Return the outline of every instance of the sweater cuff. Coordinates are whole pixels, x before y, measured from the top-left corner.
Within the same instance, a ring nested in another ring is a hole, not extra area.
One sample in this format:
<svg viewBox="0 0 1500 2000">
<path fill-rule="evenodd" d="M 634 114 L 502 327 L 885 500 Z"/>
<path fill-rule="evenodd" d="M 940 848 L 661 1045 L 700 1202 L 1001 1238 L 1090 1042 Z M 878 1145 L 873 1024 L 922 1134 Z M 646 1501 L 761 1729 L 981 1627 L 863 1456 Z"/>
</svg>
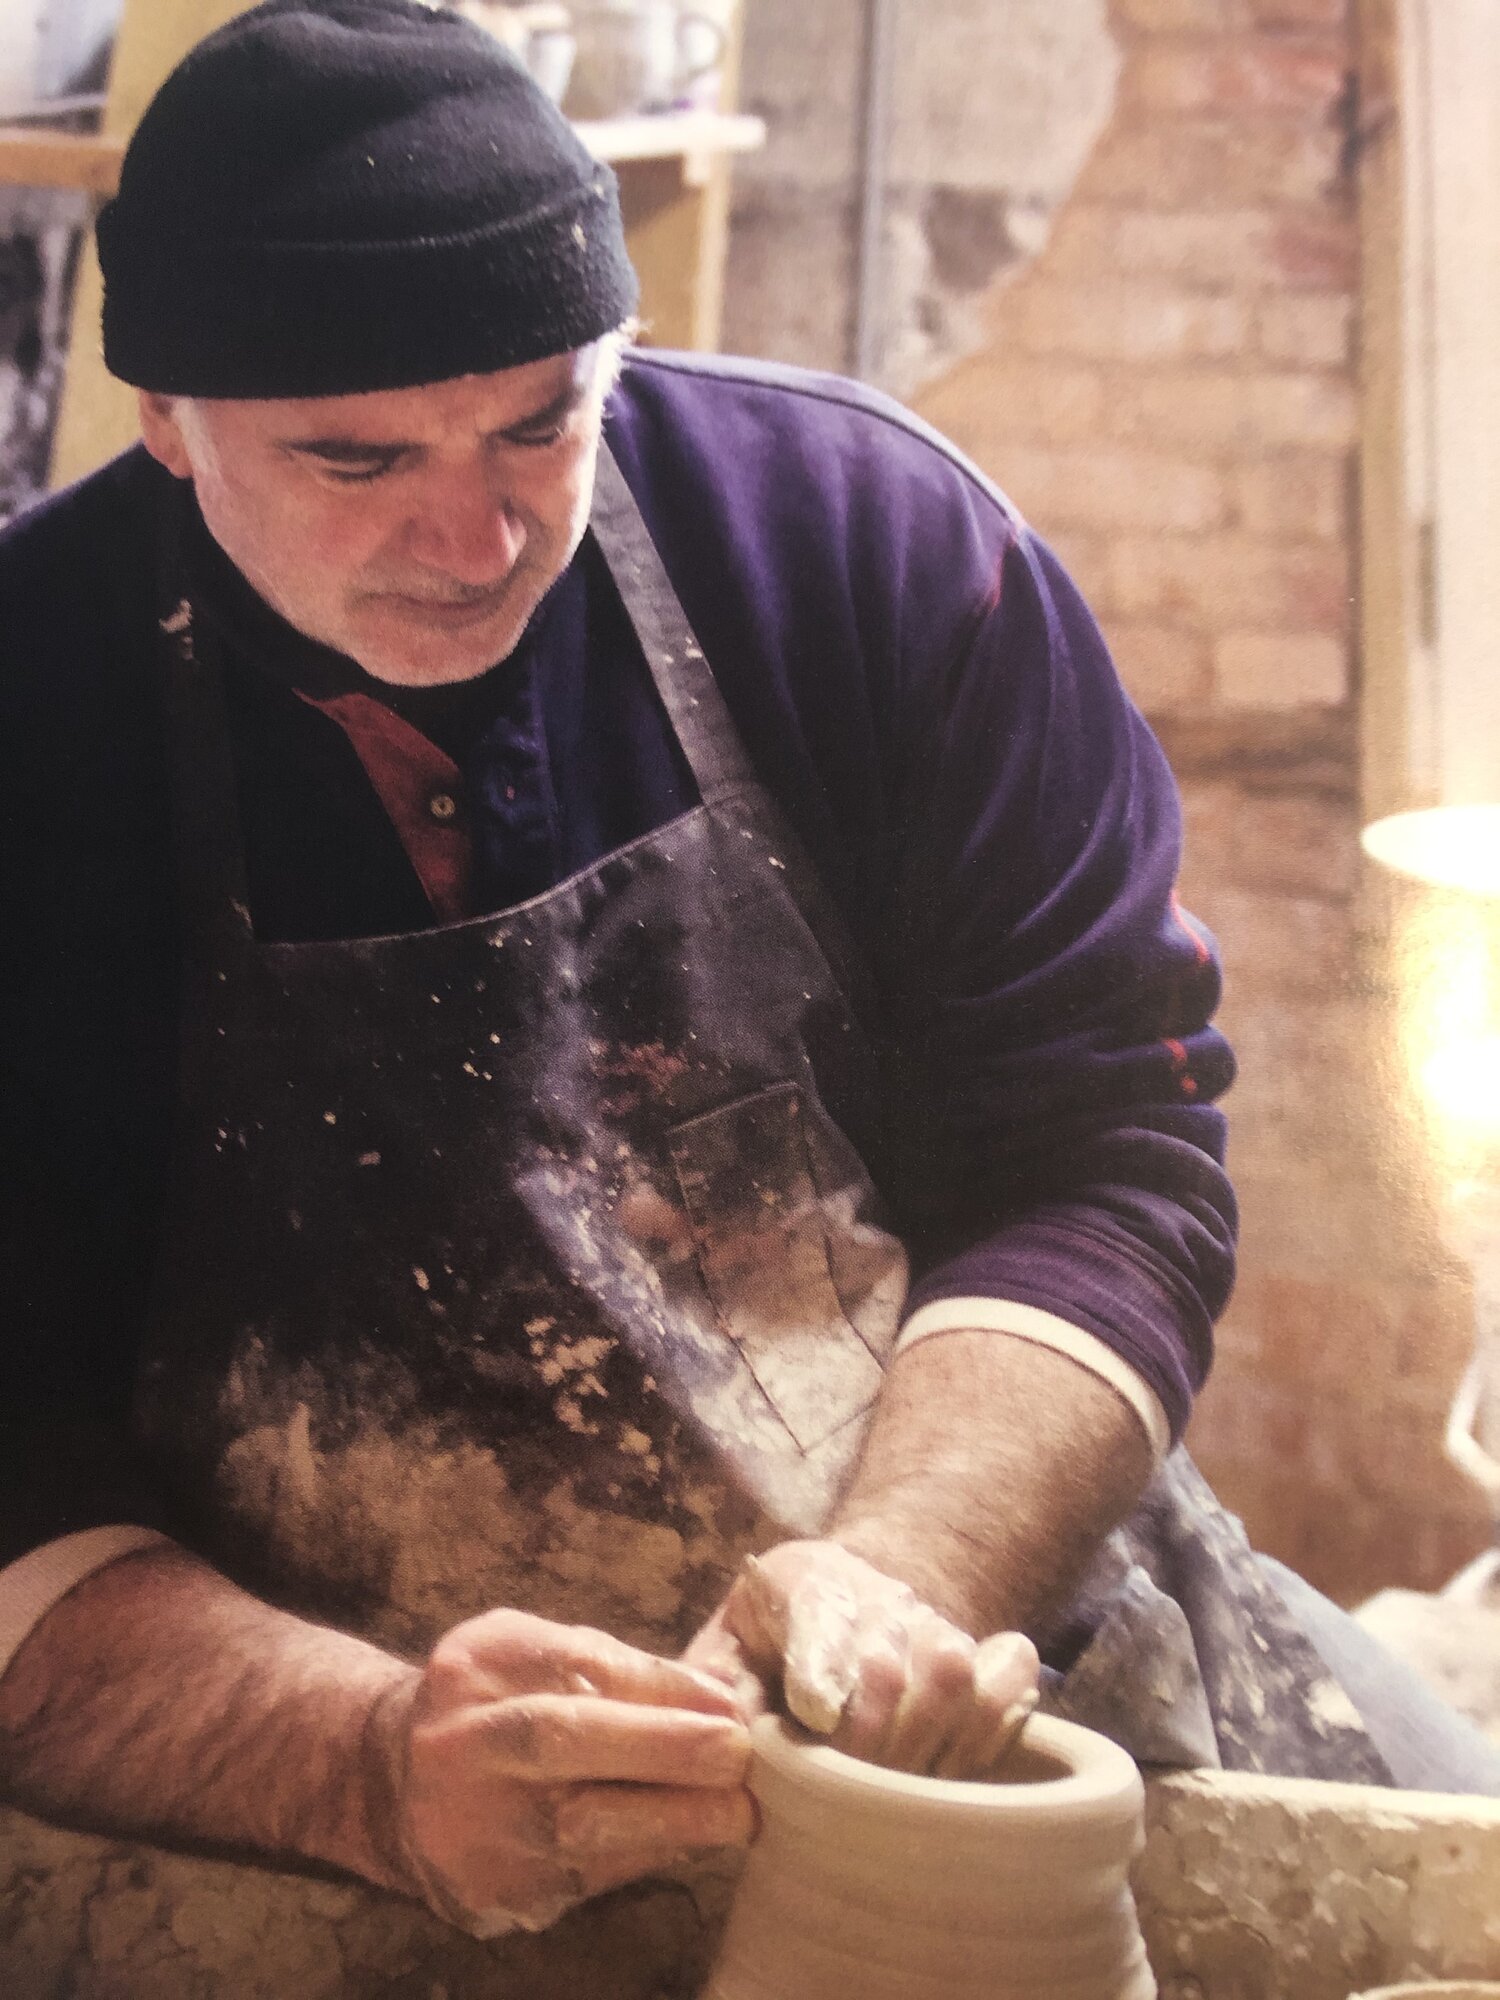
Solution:
<svg viewBox="0 0 1500 2000">
<path fill-rule="evenodd" d="M 26 1638 L 63 1597 L 95 1571 L 124 1556 L 158 1545 L 170 1546 L 168 1536 L 141 1526 L 111 1525 L 75 1532 L 46 1543 L 0 1569 L 0 1676 L 4 1673 Z"/>
<path fill-rule="evenodd" d="M 1164 1407 L 1146 1380 L 1113 1349 L 1097 1336 L 1036 1307 L 992 1297 L 942 1298 L 922 1307 L 903 1325 L 894 1350 L 896 1356 L 929 1336 L 963 1330 L 991 1331 L 1027 1340 L 1064 1355 L 1113 1388 L 1138 1419 L 1150 1445 L 1154 1465 L 1159 1465 L 1172 1444 L 1170 1426 Z"/>
</svg>

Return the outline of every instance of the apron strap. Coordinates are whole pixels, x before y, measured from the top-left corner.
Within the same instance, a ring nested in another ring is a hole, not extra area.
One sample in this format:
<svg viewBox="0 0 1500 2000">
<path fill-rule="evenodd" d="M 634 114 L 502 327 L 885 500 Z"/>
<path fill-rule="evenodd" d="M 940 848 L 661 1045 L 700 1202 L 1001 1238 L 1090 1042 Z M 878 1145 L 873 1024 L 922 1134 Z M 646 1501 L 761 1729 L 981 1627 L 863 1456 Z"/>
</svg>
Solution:
<svg viewBox="0 0 1500 2000">
<path fill-rule="evenodd" d="M 706 807 L 751 812 L 773 844 L 783 882 L 855 1012 L 871 1020 L 868 975 L 842 918 L 803 843 L 752 767 L 726 703 L 617 460 L 601 438 L 590 526 L 644 653 L 651 675 Z"/>
<path fill-rule="evenodd" d="M 731 794 L 756 787 L 757 782 L 724 701 L 635 500 L 608 445 L 600 441 L 591 527 L 638 637 L 657 688 L 705 804 L 718 805 Z"/>
<path fill-rule="evenodd" d="M 201 646 L 187 591 L 182 549 L 182 504 L 176 493 L 164 512 L 158 542 L 159 668 L 158 695 L 166 733 L 175 865 L 185 934 L 203 936 L 251 930 L 245 857 L 237 801 L 237 783 L 222 675 L 212 649 Z"/>
</svg>

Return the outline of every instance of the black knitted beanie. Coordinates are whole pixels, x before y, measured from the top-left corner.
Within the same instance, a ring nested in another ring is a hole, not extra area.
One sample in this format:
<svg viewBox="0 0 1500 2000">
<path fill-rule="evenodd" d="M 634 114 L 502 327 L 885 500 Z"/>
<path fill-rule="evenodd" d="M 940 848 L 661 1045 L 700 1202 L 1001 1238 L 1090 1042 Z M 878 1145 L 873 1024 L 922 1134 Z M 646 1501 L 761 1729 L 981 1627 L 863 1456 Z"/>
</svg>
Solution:
<svg viewBox="0 0 1500 2000">
<path fill-rule="evenodd" d="M 637 301 L 613 173 L 590 155 L 554 106 L 495 38 L 453 14 L 413 0 L 267 0 L 203 40 L 170 75 L 145 113 L 125 155 L 119 191 L 98 218 L 106 365 L 127 383 L 158 392 L 229 398 L 304 397 L 408 386 L 501 369 L 584 346 L 628 320 Z"/>
</svg>

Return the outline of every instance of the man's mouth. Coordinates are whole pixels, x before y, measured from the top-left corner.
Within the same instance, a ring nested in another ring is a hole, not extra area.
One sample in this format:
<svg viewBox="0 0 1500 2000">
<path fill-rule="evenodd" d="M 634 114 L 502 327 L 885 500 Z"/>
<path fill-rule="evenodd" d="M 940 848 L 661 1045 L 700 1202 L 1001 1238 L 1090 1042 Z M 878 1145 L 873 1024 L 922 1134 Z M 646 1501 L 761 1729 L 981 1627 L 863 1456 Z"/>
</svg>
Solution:
<svg viewBox="0 0 1500 2000">
<path fill-rule="evenodd" d="M 400 615 L 436 626 L 459 627 L 480 624 L 496 614 L 508 597 L 512 578 L 508 576 L 494 586 L 483 590 L 441 595 L 392 591 L 378 593 L 377 601 L 395 608 Z"/>
</svg>

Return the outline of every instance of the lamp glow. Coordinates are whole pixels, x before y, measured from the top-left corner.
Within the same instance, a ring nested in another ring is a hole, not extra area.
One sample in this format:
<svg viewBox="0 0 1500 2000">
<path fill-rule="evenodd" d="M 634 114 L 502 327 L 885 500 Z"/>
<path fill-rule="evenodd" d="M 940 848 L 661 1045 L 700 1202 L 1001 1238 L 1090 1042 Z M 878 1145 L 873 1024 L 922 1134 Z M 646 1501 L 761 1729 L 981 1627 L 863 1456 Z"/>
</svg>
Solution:
<svg viewBox="0 0 1500 2000">
<path fill-rule="evenodd" d="M 1484 804 L 1442 807 L 1395 814 L 1376 821 L 1364 829 L 1361 841 L 1367 853 L 1374 859 L 1399 872 L 1435 886 L 1500 897 L 1500 805 Z"/>
<path fill-rule="evenodd" d="M 1421 1086 L 1435 1110 L 1445 1119 L 1477 1136 L 1482 1133 L 1500 1136 L 1500 1035 L 1489 1035 L 1449 1044 L 1431 1054 L 1421 1069 Z"/>
</svg>

